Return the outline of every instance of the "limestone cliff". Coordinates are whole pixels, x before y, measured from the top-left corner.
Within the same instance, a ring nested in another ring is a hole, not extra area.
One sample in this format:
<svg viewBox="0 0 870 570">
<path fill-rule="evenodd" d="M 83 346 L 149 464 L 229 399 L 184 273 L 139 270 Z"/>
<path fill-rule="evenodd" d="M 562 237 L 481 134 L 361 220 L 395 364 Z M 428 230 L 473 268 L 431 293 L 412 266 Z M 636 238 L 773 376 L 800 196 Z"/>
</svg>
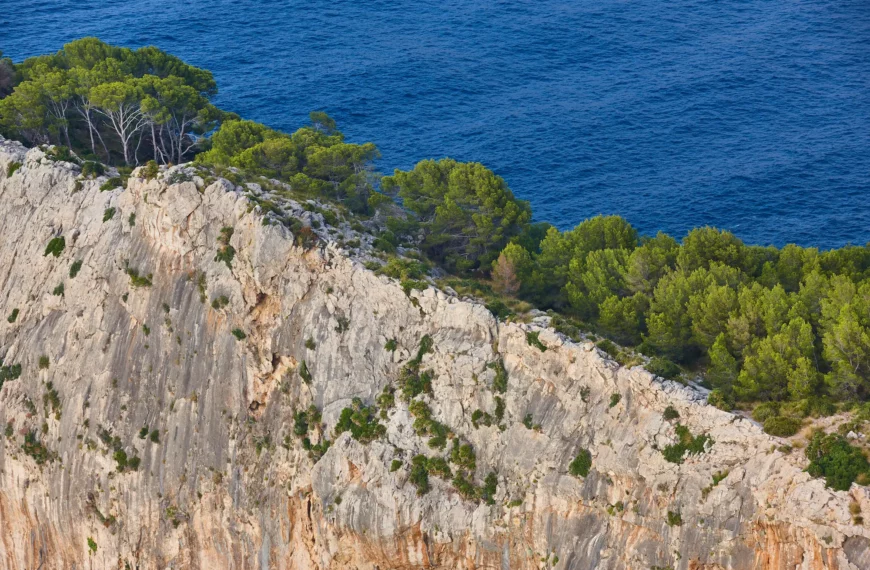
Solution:
<svg viewBox="0 0 870 570">
<path fill-rule="evenodd" d="M 262 210 L 227 180 L 206 181 L 176 166 L 153 180 L 131 177 L 126 189 L 99 191 L 106 177 L 82 182 L 77 168 L 0 138 L 0 353 L 10 374 L 0 395 L 0 568 L 197 568 L 392 569 L 428 568 L 575 569 L 870 569 L 870 527 L 854 523 L 850 503 L 870 512 L 867 488 L 835 493 L 802 471 L 807 464 L 800 450 L 788 453 L 750 421 L 712 408 L 693 390 L 611 362 L 590 343 L 577 344 L 547 328 L 543 317 L 530 324 L 500 323 L 482 306 L 434 288 L 404 291 L 400 284 L 370 271 L 330 242 L 330 228 L 321 225 L 319 245 L 306 249 L 282 223 L 264 224 Z M 431 394 L 421 395 L 434 419 L 476 450 L 475 486 L 497 473 L 495 503 L 464 499 L 447 477 L 430 476 L 431 491 L 420 496 L 410 478 L 413 455 L 446 456 L 413 428 L 415 420 L 401 396 L 385 415 L 386 433 L 367 444 L 332 430 L 354 397 L 369 405 L 398 380 L 428 334 L 432 350 L 420 352 L 419 370 L 431 370 Z M 703 453 L 686 456 L 682 464 L 667 462 L 661 450 L 676 441 L 676 424 L 712 438 Z M 590 451 L 592 467 L 585 477 L 569 475 L 569 465 L 582 449 Z M 300 437 L 295 415 L 313 405 L 323 412 Z M 298 218 L 323 221 L 312 208 L 289 201 L 282 206 Z M 471 421 L 475 409 L 494 415 L 500 397 L 504 409 L 498 421 Z M 507 373 L 506 392 L 493 385 L 501 361 Z M 226 245 L 235 252 L 229 261 L 215 258 Z M 668 405 L 679 413 L 678 421 L 662 417 Z M 526 337 L 529 331 L 539 331 L 540 347 Z M 325 437 L 333 441 L 324 454 L 318 445 Z M 23 164 L 7 177 L 11 162 Z"/>
</svg>

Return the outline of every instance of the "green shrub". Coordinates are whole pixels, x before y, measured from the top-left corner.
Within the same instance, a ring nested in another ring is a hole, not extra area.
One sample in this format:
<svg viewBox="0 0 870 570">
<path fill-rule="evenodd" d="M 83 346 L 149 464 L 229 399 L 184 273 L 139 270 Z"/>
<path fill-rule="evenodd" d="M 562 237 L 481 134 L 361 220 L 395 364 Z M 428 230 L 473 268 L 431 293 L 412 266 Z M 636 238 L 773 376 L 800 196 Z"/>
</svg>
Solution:
<svg viewBox="0 0 870 570">
<path fill-rule="evenodd" d="M 307 384 L 311 384 L 312 380 L 312 376 L 305 360 L 302 360 L 298 368 L 298 372 L 303 381 Z"/>
<path fill-rule="evenodd" d="M 149 274 L 146 276 L 140 276 L 138 271 L 132 268 L 127 267 L 126 272 L 130 279 L 132 287 L 140 288 L 141 287 L 151 287 L 153 275 Z"/>
<path fill-rule="evenodd" d="M 88 548 L 89 550 L 89 554 L 95 554 L 97 551 L 98 546 L 92 537 L 88 537 L 87 540 Z"/>
<path fill-rule="evenodd" d="M 154 443 L 160 443 L 159 435 L 159 431 L 155 429 L 149 434 L 149 440 Z"/>
<path fill-rule="evenodd" d="M 238 328 L 236 328 L 231 331 L 233 335 L 233 336 L 237 337 L 235 338 L 240 341 L 244 340 L 247 336 L 245 332 Z"/>
<path fill-rule="evenodd" d="M 136 216 L 135 211 L 134 213 L 130 213 L 128 217 L 128 224 L 131 228 L 132 227 L 136 225 Z"/>
<path fill-rule="evenodd" d="M 397 342 L 395 338 L 388 340 L 385 345 L 385 350 L 392 352 L 394 352 L 397 348 Z"/>
<path fill-rule="evenodd" d="M 725 411 L 729 411 L 733 410 L 735 403 L 732 395 L 720 389 L 715 389 L 710 392 L 707 400 L 708 404 Z"/>
<path fill-rule="evenodd" d="M 526 338 L 527 342 L 530 346 L 534 346 L 538 348 L 541 352 L 545 352 L 548 348 L 539 340 L 539 331 L 533 332 L 526 332 Z"/>
<path fill-rule="evenodd" d="M 377 419 L 377 408 L 365 406 L 359 398 L 353 398 L 351 407 L 345 408 L 341 412 L 340 417 L 334 429 L 336 437 L 340 434 L 346 431 L 350 431 L 353 438 L 363 443 L 368 443 L 377 439 L 385 435 L 386 431 L 386 427 L 380 424 Z"/>
<path fill-rule="evenodd" d="M 121 177 L 112 177 L 105 181 L 100 187 L 100 191 L 109 191 L 113 190 L 117 188 L 123 187 L 123 181 Z"/>
<path fill-rule="evenodd" d="M 494 397 L 495 404 L 495 408 L 494 417 L 496 422 L 500 423 L 504 417 L 505 409 L 505 403 L 503 399 L 498 396 Z"/>
<path fill-rule="evenodd" d="M 500 359 L 488 364 L 488 368 L 495 370 L 495 376 L 493 380 L 493 390 L 498 393 L 505 393 L 508 386 L 508 375 L 501 359 Z"/>
<path fill-rule="evenodd" d="M 527 413 L 524 417 L 522 422 L 525 427 L 530 430 L 533 429 L 533 417 L 531 413 Z"/>
<path fill-rule="evenodd" d="M 157 163 L 153 160 L 149 160 L 140 172 L 143 178 L 147 180 L 153 180 L 158 176 L 159 172 L 159 168 Z"/>
<path fill-rule="evenodd" d="M 7 319 L 7 320 L 11 325 L 11 323 L 15 323 L 17 319 L 19 314 L 19 310 L 18 308 L 14 308 Z"/>
<path fill-rule="evenodd" d="M 53 289 L 52 294 L 55 296 L 64 296 L 65 290 L 64 284 L 60 283 Z"/>
<path fill-rule="evenodd" d="M 764 423 L 769 418 L 779 415 L 780 405 L 778 402 L 765 402 L 760 404 L 753 409 L 752 416 L 757 422 Z"/>
<path fill-rule="evenodd" d="M 814 477 L 825 477 L 826 486 L 836 490 L 848 491 L 854 481 L 860 477 L 870 476 L 870 466 L 862 450 L 849 444 L 845 438 L 838 434 L 826 434 L 820 430 L 814 433 L 806 450 L 806 455 L 810 462 L 807 472 Z"/>
<path fill-rule="evenodd" d="M 386 385 L 377 399 L 377 403 L 380 409 L 379 414 L 382 419 L 386 420 L 388 417 L 388 411 L 395 406 L 395 390 L 391 385 Z"/>
<path fill-rule="evenodd" d="M 607 339 L 604 339 L 596 343 L 596 346 L 611 357 L 616 358 L 619 354 L 620 350 L 613 342 Z"/>
<path fill-rule="evenodd" d="M 682 521 L 681 514 L 678 512 L 668 511 L 667 516 L 667 524 L 670 526 L 682 526 Z"/>
<path fill-rule="evenodd" d="M 309 350 L 315 350 L 316 348 L 316 344 L 313 338 L 309 337 L 305 342 L 305 347 Z"/>
<path fill-rule="evenodd" d="M 460 444 L 458 439 L 454 439 L 453 447 L 450 452 L 450 461 L 461 469 L 466 469 L 472 473 L 476 468 L 476 454 L 471 444 Z"/>
<path fill-rule="evenodd" d="M 668 405 L 662 414 L 665 420 L 669 421 L 680 418 L 679 412 L 672 406 Z"/>
<path fill-rule="evenodd" d="M 59 236 L 52 239 L 48 244 L 44 252 L 44 256 L 52 255 L 55 257 L 59 257 L 65 248 L 65 239 L 63 236 Z"/>
<path fill-rule="evenodd" d="M 116 210 L 114 207 L 108 207 L 104 212 L 104 214 L 102 220 L 104 223 L 110 220 L 114 217 Z"/>
<path fill-rule="evenodd" d="M 24 453 L 33 459 L 38 465 L 42 465 L 48 462 L 53 461 L 55 457 L 38 439 L 36 432 L 30 430 L 25 436 L 24 442 L 22 445 L 22 449 Z"/>
<path fill-rule="evenodd" d="M 610 408 L 612 408 L 616 406 L 621 400 L 621 395 L 618 393 L 613 393 L 610 398 L 609 407 Z"/>
<path fill-rule="evenodd" d="M 417 489 L 417 495 L 421 496 L 425 494 L 430 490 L 429 481 L 428 461 L 425 455 L 417 455 L 412 460 L 411 470 L 409 476 L 409 480 Z"/>
<path fill-rule="evenodd" d="M 148 437 L 149 429 L 147 425 L 143 426 L 139 432 L 138 436 L 139 438 L 144 440 Z"/>
<path fill-rule="evenodd" d="M 711 444 L 714 442 L 706 433 L 698 436 L 693 436 L 687 427 L 677 424 L 675 429 L 678 439 L 678 443 L 666 446 L 662 453 L 666 460 L 673 463 L 680 464 L 684 461 L 686 455 L 696 455 L 705 452 L 707 443 Z"/>
<path fill-rule="evenodd" d="M 213 309 L 218 310 L 225 308 L 229 303 L 229 298 L 221 294 L 221 296 L 214 298 L 211 304 Z"/>
<path fill-rule="evenodd" d="M 441 457 L 428 458 L 427 467 L 429 474 L 441 477 L 448 480 L 452 474 L 451 470 L 446 460 Z"/>
<path fill-rule="evenodd" d="M 235 249 L 229 243 L 235 230 L 231 227 L 224 227 L 221 230 L 217 241 L 222 245 L 218 250 L 214 260 L 217 262 L 224 262 L 228 268 L 232 270 L 232 263 L 235 253 Z"/>
<path fill-rule="evenodd" d="M 7 177 L 12 177 L 12 176 L 15 172 L 21 168 L 22 164 L 19 162 L 10 162 L 7 167 Z"/>
<path fill-rule="evenodd" d="M 785 416 L 771 416 L 764 421 L 763 428 L 765 432 L 771 435 L 779 437 L 790 437 L 794 435 L 800 430 L 802 422 L 796 418 Z"/>
<path fill-rule="evenodd" d="M 497 486 L 498 480 L 497 476 L 494 472 L 490 472 L 485 478 L 483 487 L 481 488 L 480 495 L 481 499 L 488 505 L 492 505 L 496 503 L 494 498 L 497 492 Z"/>
<path fill-rule="evenodd" d="M 38 364 L 39 369 L 48 369 L 50 365 L 49 357 L 45 355 L 43 355 L 39 357 Z"/>
<path fill-rule="evenodd" d="M 81 172 L 82 176 L 91 178 L 99 176 L 105 173 L 105 169 L 104 165 L 98 162 L 92 161 L 85 161 L 82 166 Z"/>
<path fill-rule="evenodd" d="M 576 477 L 587 477 L 592 465 L 591 453 L 586 449 L 580 449 L 577 456 L 575 458 L 569 465 L 569 473 Z"/>
<path fill-rule="evenodd" d="M 69 276 L 71 279 L 77 276 L 82 266 L 82 261 L 77 259 L 71 266 L 69 272 Z"/>
<path fill-rule="evenodd" d="M 655 375 L 667 379 L 673 379 L 679 376 L 680 372 L 679 366 L 666 358 L 657 356 L 650 359 L 650 361 L 645 365 L 646 370 Z"/>
<path fill-rule="evenodd" d="M 401 461 L 397 459 L 393 459 L 391 463 L 390 468 L 390 472 L 394 472 L 401 468 L 402 466 L 402 461 Z"/>
</svg>

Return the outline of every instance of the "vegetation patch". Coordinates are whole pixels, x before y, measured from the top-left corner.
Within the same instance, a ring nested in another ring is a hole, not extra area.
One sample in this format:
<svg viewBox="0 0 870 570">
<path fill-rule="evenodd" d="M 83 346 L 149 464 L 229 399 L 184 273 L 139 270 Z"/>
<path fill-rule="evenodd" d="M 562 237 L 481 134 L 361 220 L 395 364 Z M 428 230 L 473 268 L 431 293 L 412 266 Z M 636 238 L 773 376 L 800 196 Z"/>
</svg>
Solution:
<svg viewBox="0 0 870 570">
<path fill-rule="evenodd" d="M 11 323 L 9 324 L 15 323 L 17 319 L 19 314 L 19 309 L 15 307 L 7 318 L 7 322 Z"/>
<path fill-rule="evenodd" d="M 849 444 L 845 438 L 838 434 L 826 434 L 820 430 L 814 432 L 809 444 L 806 449 L 806 456 L 811 461 L 807 471 L 811 476 L 825 478 L 826 486 L 836 490 L 848 491 L 854 481 L 858 481 L 860 485 L 870 483 L 870 465 L 862 450 Z"/>
<path fill-rule="evenodd" d="M 69 274 L 69 278 L 73 279 L 77 276 L 82 266 L 82 260 L 76 260 L 70 267 Z"/>
<path fill-rule="evenodd" d="M 220 246 L 215 257 L 215 262 L 223 262 L 230 269 L 232 269 L 232 264 L 236 251 L 236 250 L 229 244 L 235 230 L 231 227 L 225 227 L 220 230 L 220 234 L 217 240 Z"/>
<path fill-rule="evenodd" d="M 59 257 L 65 248 L 65 239 L 62 235 L 54 238 L 50 240 L 46 247 L 44 252 L 44 256 L 52 255 L 55 257 Z"/>
<path fill-rule="evenodd" d="M 365 406 L 359 398 L 353 398 L 351 407 L 344 408 L 334 429 L 335 437 L 346 431 L 350 432 L 353 438 L 363 443 L 368 443 L 377 439 L 385 435 L 386 431 L 386 427 L 379 423 L 377 419 L 377 408 L 373 406 Z"/>
<path fill-rule="evenodd" d="M 591 453 L 586 449 L 581 448 L 573 461 L 569 465 L 569 473 L 574 476 L 579 478 L 588 476 L 590 470 L 592 466 L 592 460 Z"/>
<path fill-rule="evenodd" d="M 698 436 L 693 436 L 687 427 L 677 424 L 675 429 L 678 439 L 677 443 L 666 446 L 662 453 L 667 461 L 678 464 L 682 463 L 687 455 L 697 455 L 705 452 L 708 444 L 712 445 L 713 441 L 706 433 Z"/>
</svg>

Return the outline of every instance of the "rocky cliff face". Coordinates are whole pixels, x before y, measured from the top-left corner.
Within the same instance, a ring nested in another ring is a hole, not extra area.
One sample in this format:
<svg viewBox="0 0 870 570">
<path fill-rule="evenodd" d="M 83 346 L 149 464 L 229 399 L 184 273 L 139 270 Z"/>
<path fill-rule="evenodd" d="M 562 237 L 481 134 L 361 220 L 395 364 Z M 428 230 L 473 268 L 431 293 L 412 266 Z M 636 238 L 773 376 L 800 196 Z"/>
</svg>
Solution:
<svg viewBox="0 0 870 570">
<path fill-rule="evenodd" d="M 80 172 L 70 164 L 50 162 L 42 152 L 0 139 L 0 353 L 9 374 L 0 395 L 0 568 L 407 569 L 414 568 L 591 569 L 870 569 L 870 527 L 854 524 L 850 503 L 870 512 L 867 488 L 837 493 L 805 474 L 802 452 L 785 453 L 752 422 L 707 406 L 699 394 L 678 384 L 657 380 L 641 368 L 621 368 L 589 344 L 575 344 L 541 325 L 500 323 L 484 307 L 432 288 L 405 292 L 397 282 L 371 272 L 331 244 L 305 250 L 282 224 L 266 225 L 241 190 L 223 179 L 208 183 L 177 168 L 150 181 L 133 177 L 126 188 L 100 192 L 103 179 L 76 184 Z M 498 474 L 494 503 L 464 499 L 447 477 L 430 476 L 431 491 L 420 496 L 411 479 L 412 457 L 450 454 L 429 446 L 399 393 L 383 421 L 386 433 L 367 444 L 332 429 L 354 397 L 369 405 L 398 380 L 428 334 L 432 350 L 420 352 L 419 370 L 431 371 L 431 393 L 417 397 L 453 435 L 476 450 L 474 484 L 480 486 L 488 473 Z M 682 464 L 665 461 L 662 449 L 677 441 L 676 424 L 711 438 L 702 454 L 687 455 Z M 569 475 L 569 465 L 582 449 L 589 450 L 592 466 L 585 478 Z M 300 429 L 294 414 L 315 405 L 323 414 Z M 474 410 L 493 414 L 503 401 L 502 419 L 471 421 Z M 230 263 L 215 259 L 227 242 L 236 251 Z M 65 238 L 62 252 L 44 255 L 55 237 Z M 504 393 L 495 381 L 501 361 L 508 375 Z M 285 204 L 298 216 L 317 217 L 294 203 Z M 680 413 L 677 420 L 662 417 L 668 405 Z M 222 243 L 221 229 L 234 228 L 230 241 Z M 6 173 L 12 162 L 23 164 L 10 178 Z M 541 347 L 526 337 L 538 330 Z M 320 456 L 324 437 L 333 445 Z"/>
</svg>

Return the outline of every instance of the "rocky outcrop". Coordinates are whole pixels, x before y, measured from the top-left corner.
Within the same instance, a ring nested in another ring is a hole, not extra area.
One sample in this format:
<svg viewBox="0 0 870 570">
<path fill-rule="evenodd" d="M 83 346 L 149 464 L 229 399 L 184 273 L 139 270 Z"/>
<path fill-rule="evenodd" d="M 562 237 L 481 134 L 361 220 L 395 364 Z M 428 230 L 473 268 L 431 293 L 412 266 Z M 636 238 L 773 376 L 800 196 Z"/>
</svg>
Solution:
<svg viewBox="0 0 870 570">
<path fill-rule="evenodd" d="M 399 283 L 375 274 L 331 243 L 305 249 L 282 223 L 267 223 L 243 190 L 222 179 L 209 181 L 177 167 L 154 180 L 132 177 L 126 189 L 99 191 L 104 179 L 82 181 L 76 166 L 48 161 L 41 151 L 0 140 L 0 349 L 6 366 L 21 365 L 21 375 L 2 384 L 0 426 L 6 428 L 0 451 L 0 568 L 181 568 L 408 569 L 412 568 L 705 569 L 859 569 L 870 565 L 870 527 L 853 522 L 851 503 L 870 513 L 867 488 L 836 493 L 806 474 L 803 453 L 787 452 L 749 420 L 711 408 L 691 388 L 654 378 L 640 367 L 622 368 L 588 343 L 577 344 L 547 328 L 545 318 L 529 324 L 499 322 L 482 306 L 433 288 L 405 292 Z M 332 430 L 354 397 L 368 405 L 397 380 L 427 334 L 433 344 L 419 368 L 432 371 L 432 393 L 416 398 L 429 404 L 434 419 L 476 450 L 475 485 L 494 472 L 498 483 L 493 504 L 463 499 L 449 479 L 430 476 L 431 491 L 420 496 L 410 477 L 413 455 L 446 456 L 416 433 L 408 406 L 400 397 L 385 415 L 386 434 L 366 444 Z M 712 438 L 704 453 L 686 456 L 682 464 L 667 462 L 661 450 L 677 441 L 676 423 Z M 314 453 L 296 433 L 295 414 L 313 405 L 323 412 L 306 433 Z M 593 466 L 586 477 L 570 476 L 569 465 L 582 449 L 589 450 Z M 475 409 L 493 414 L 501 397 L 504 417 L 488 426 L 471 422 Z M 216 260 L 223 228 L 232 228 L 230 262 Z M 288 200 L 283 207 L 298 217 L 318 218 L 311 208 Z M 493 384 L 500 361 L 508 375 L 504 394 Z M 65 238 L 60 255 L 44 254 L 55 237 Z M 333 442 L 321 457 L 316 445 L 325 437 Z M 663 419 L 668 405 L 677 410 L 680 419 Z M 322 226 L 322 243 L 330 243 L 330 229 Z M 541 347 L 526 337 L 537 330 Z M 7 177 L 12 161 L 23 165 Z"/>
</svg>

